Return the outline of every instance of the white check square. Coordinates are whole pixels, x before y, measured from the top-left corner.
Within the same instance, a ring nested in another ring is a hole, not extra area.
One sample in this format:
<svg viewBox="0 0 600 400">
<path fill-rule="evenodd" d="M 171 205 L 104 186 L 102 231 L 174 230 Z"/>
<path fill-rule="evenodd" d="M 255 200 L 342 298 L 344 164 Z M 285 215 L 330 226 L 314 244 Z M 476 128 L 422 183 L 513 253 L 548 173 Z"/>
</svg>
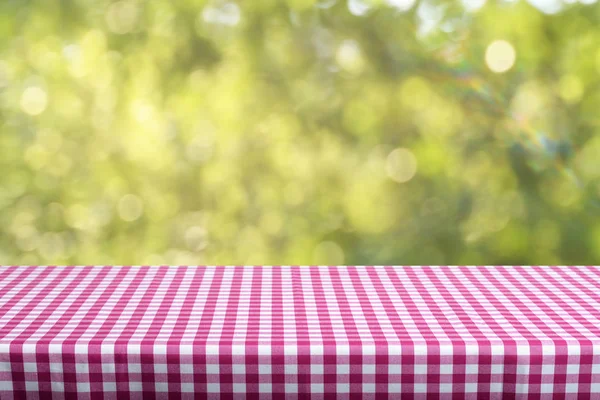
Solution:
<svg viewBox="0 0 600 400">
<path fill-rule="evenodd" d="M 81 374 L 89 373 L 89 364 L 83 363 L 78 363 L 75 365 L 76 371 L 76 373 Z"/>
<path fill-rule="evenodd" d="M 272 384 L 270 383 L 259 383 L 259 391 L 262 393 L 272 393 Z"/>
<path fill-rule="evenodd" d="M 501 364 L 495 364 L 491 365 L 491 373 L 494 374 L 502 374 L 504 370 L 504 366 Z"/>
<path fill-rule="evenodd" d="M 210 393 L 220 393 L 220 384 L 218 383 L 208 383 L 207 386 L 207 392 Z"/>
<path fill-rule="evenodd" d="M 568 393 L 577 393 L 579 390 L 579 385 L 576 383 L 567 383 L 565 386 L 565 392 Z"/>
<path fill-rule="evenodd" d="M 376 346 L 374 345 L 364 345 L 362 349 L 363 356 L 364 355 L 372 356 L 376 354 Z"/>
<path fill-rule="evenodd" d="M 465 373 L 470 375 L 477 374 L 479 371 L 479 365 L 469 364 L 465 366 Z"/>
<path fill-rule="evenodd" d="M 414 367 L 414 374 L 419 375 L 427 374 L 427 365 L 419 364 L 415 364 Z"/>
<path fill-rule="evenodd" d="M 103 373 L 115 373 L 115 365 L 111 363 L 103 363 L 101 367 Z"/>
<path fill-rule="evenodd" d="M 492 382 L 490 385 L 490 392 L 493 393 L 499 393 L 503 392 L 503 383 L 501 382 Z"/>
<path fill-rule="evenodd" d="M 388 392 L 391 393 L 401 393 L 401 384 L 399 383 L 389 383 L 388 386 Z"/>
<path fill-rule="evenodd" d="M 294 383 L 286 383 L 285 386 L 285 392 L 288 393 L 298 393 L 298 385 Z"/>
<path fill-rule="evenodd" d="M 207 364 L 206 367 L 206 373 L 209 374 L 219 374 L 220 368 L 219 370 L 219 365 L 213 364 Z"/>
<path fill-rule="evenodd" d="M 372 364 L 364 364 L 363 367 L 363 374 L 375 374 L 376 370 L 376 366 Z"/>
<path fill-rule="evenodd" d="M 245 374 L 246 371 L 245 366 L 244 364 L 236 364 L 232 365 L 232 373 L 235 374 Z"/>
<path fill-rule="evenodd" d="M 337 383 L 337 392 L 340 393 L 349 393 L 350 391 L 350 385 L 346 383 Z"/>
<path fill-rule="evenodd" d="M 391 374 L 401 374 L 402 368 L 403 367 L 399 364 L 389 364 L 388 367 L 388 373 Z"/>
<path fill-rule="evenodd" d="M 443 383 L 441 384 L 440 385 L 440 393 L 452 393 L 453 389 L 453 385 L 450 383 Z"/>
<path fill-rule="evenodd" d="M 259 374 L 271 374 L 271 369 L 272 371 L 271 365 L 259 365 Z"/>
<path fill-rule="evenodd" d="M 337 345 L 336 348 L 336 353 L 339 355 L 349 355 L 350 353 L 350 349 L 348 345 Z"/>
<path fill-rule="evenodd" d="M 324 353 L 324 349 L 322 345 L 311 345 L 310 348 L 310 354 L 316 356 L 325 354 Z"/>
<path fill-rule="evenodd" d="M 37 372 L 37 364 L 33 362 L 24 362 L 23 364 L 23 368 L 24 372 L 30 372 L 34 373 Z M 8 362 L 7 364 L 9 364 Z"/>
<path fill-rule="evenodd" d="M 246 384 L 244 383 L 234 383 L 233 386 L 233 392 L 236 393 L 245 393 L 246 391 Z"/>
<path fill-rule="evenodd" d="M 311 392 L 315 394 L 318 393 L 323 393 L 324 391 L 324 384 L 320 383 L 312 383 L 311 386 Z"/>
<path fill-rule="evenodd" d="M 291 374 L 297 374 L 298 370 L 298 366 L 295 364 L 287 364 L 289 365 L 285 365 L 284 369 L 285 373 L 286 374 L 290 375 Z"/>
<path fill-rule="evenodd" d="M 540 386 L 540 392 L 543 393 L 554 393 L 554 385 L 550 383 L 542 383 Z"/>
<path fill-rule="evenodd" d="M 427 384 L 417 383 L 418 384 L 414 384 L 414 389 L 415 393 L 427 393 Z"/>
<path fill-rule="evenodd" d="M 169 392 L 169 390 L 168 383 L 164 382 L 156 382 L 155 385 L 155 390 L 158 392 Z"/>
<path fill-rule="evenodd" d="M 180 364 L 180 373 L 183 374 L 193 374 L 194 369 L 193 368 L 193 364 Z"/>
<path fill-rule="evenodd" d="M 133 373 L 141 373 L 141 364 L 137 363 L 129 363 L 128 366 L 128 372 Z"/>
</svg>

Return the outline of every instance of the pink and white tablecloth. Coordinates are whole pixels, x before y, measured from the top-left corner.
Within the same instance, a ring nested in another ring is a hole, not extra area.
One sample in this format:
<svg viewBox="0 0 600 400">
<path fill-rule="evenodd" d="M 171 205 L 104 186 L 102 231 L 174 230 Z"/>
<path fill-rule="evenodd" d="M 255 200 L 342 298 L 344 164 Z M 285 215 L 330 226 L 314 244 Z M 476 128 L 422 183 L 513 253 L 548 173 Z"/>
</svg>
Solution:
<svg viewBox="0 0 600 400">
<path fill-rule="evenodd" d="M 452 398 L 591 398 L 600 399 L 600 267 L 296 267 L 187 267 L 14 267 L 0 267 L 0 399 L 171 399 L 188 398 L 253 399 L 337 398 L 341 399 Z"/>
</svg>

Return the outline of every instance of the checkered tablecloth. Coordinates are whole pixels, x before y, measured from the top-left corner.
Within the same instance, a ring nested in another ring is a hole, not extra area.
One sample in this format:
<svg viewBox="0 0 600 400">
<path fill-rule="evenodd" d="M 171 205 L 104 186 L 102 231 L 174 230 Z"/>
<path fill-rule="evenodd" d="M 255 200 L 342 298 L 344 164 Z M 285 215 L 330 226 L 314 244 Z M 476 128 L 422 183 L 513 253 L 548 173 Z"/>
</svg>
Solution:
<svg viewBox="0 0 600 400">
<path fill-rule="evenodd" d="M 72 399 L 299 398 L 377 398 L 593 398 L 600 399 L 600 267 L 128 267 L 108 266 L 104 267 L 0 267 L 0 399 Z"/>
</svg>

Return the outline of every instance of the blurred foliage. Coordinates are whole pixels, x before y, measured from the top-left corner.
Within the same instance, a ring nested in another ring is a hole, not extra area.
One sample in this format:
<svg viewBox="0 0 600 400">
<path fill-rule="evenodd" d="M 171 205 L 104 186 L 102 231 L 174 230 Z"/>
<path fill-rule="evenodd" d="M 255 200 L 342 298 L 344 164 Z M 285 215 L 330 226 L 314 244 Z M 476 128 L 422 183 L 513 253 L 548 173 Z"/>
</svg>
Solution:
<svg viewBox="0 0 600 400">
<path fill-rule="evenodd" d="M 592 0 L 464 1 L 404 0 L 292 0 L 210 1 L 2 0 L 0 10 L 0 263 L 12 264 L 600 264 L 600 6 Z"/>
</svg>

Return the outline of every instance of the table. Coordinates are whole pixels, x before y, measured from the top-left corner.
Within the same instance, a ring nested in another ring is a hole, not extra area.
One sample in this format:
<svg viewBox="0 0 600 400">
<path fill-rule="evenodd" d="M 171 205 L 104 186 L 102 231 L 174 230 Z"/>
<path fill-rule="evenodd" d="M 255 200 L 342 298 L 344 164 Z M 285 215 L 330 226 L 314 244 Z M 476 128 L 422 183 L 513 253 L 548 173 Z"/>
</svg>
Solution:
<svg viewBox="0 0 600 400">
<path fill-rule="evenodd" d="M 350 399 L 411 398 L 600 398 L 600 267 L 466 267 L 422 266 L 406 267 L 198 266 L 96 266 L 10 266 L 0 268 L 0 398 L 106 399 L 251 398 L 331 398 Z"/>
</svg>

